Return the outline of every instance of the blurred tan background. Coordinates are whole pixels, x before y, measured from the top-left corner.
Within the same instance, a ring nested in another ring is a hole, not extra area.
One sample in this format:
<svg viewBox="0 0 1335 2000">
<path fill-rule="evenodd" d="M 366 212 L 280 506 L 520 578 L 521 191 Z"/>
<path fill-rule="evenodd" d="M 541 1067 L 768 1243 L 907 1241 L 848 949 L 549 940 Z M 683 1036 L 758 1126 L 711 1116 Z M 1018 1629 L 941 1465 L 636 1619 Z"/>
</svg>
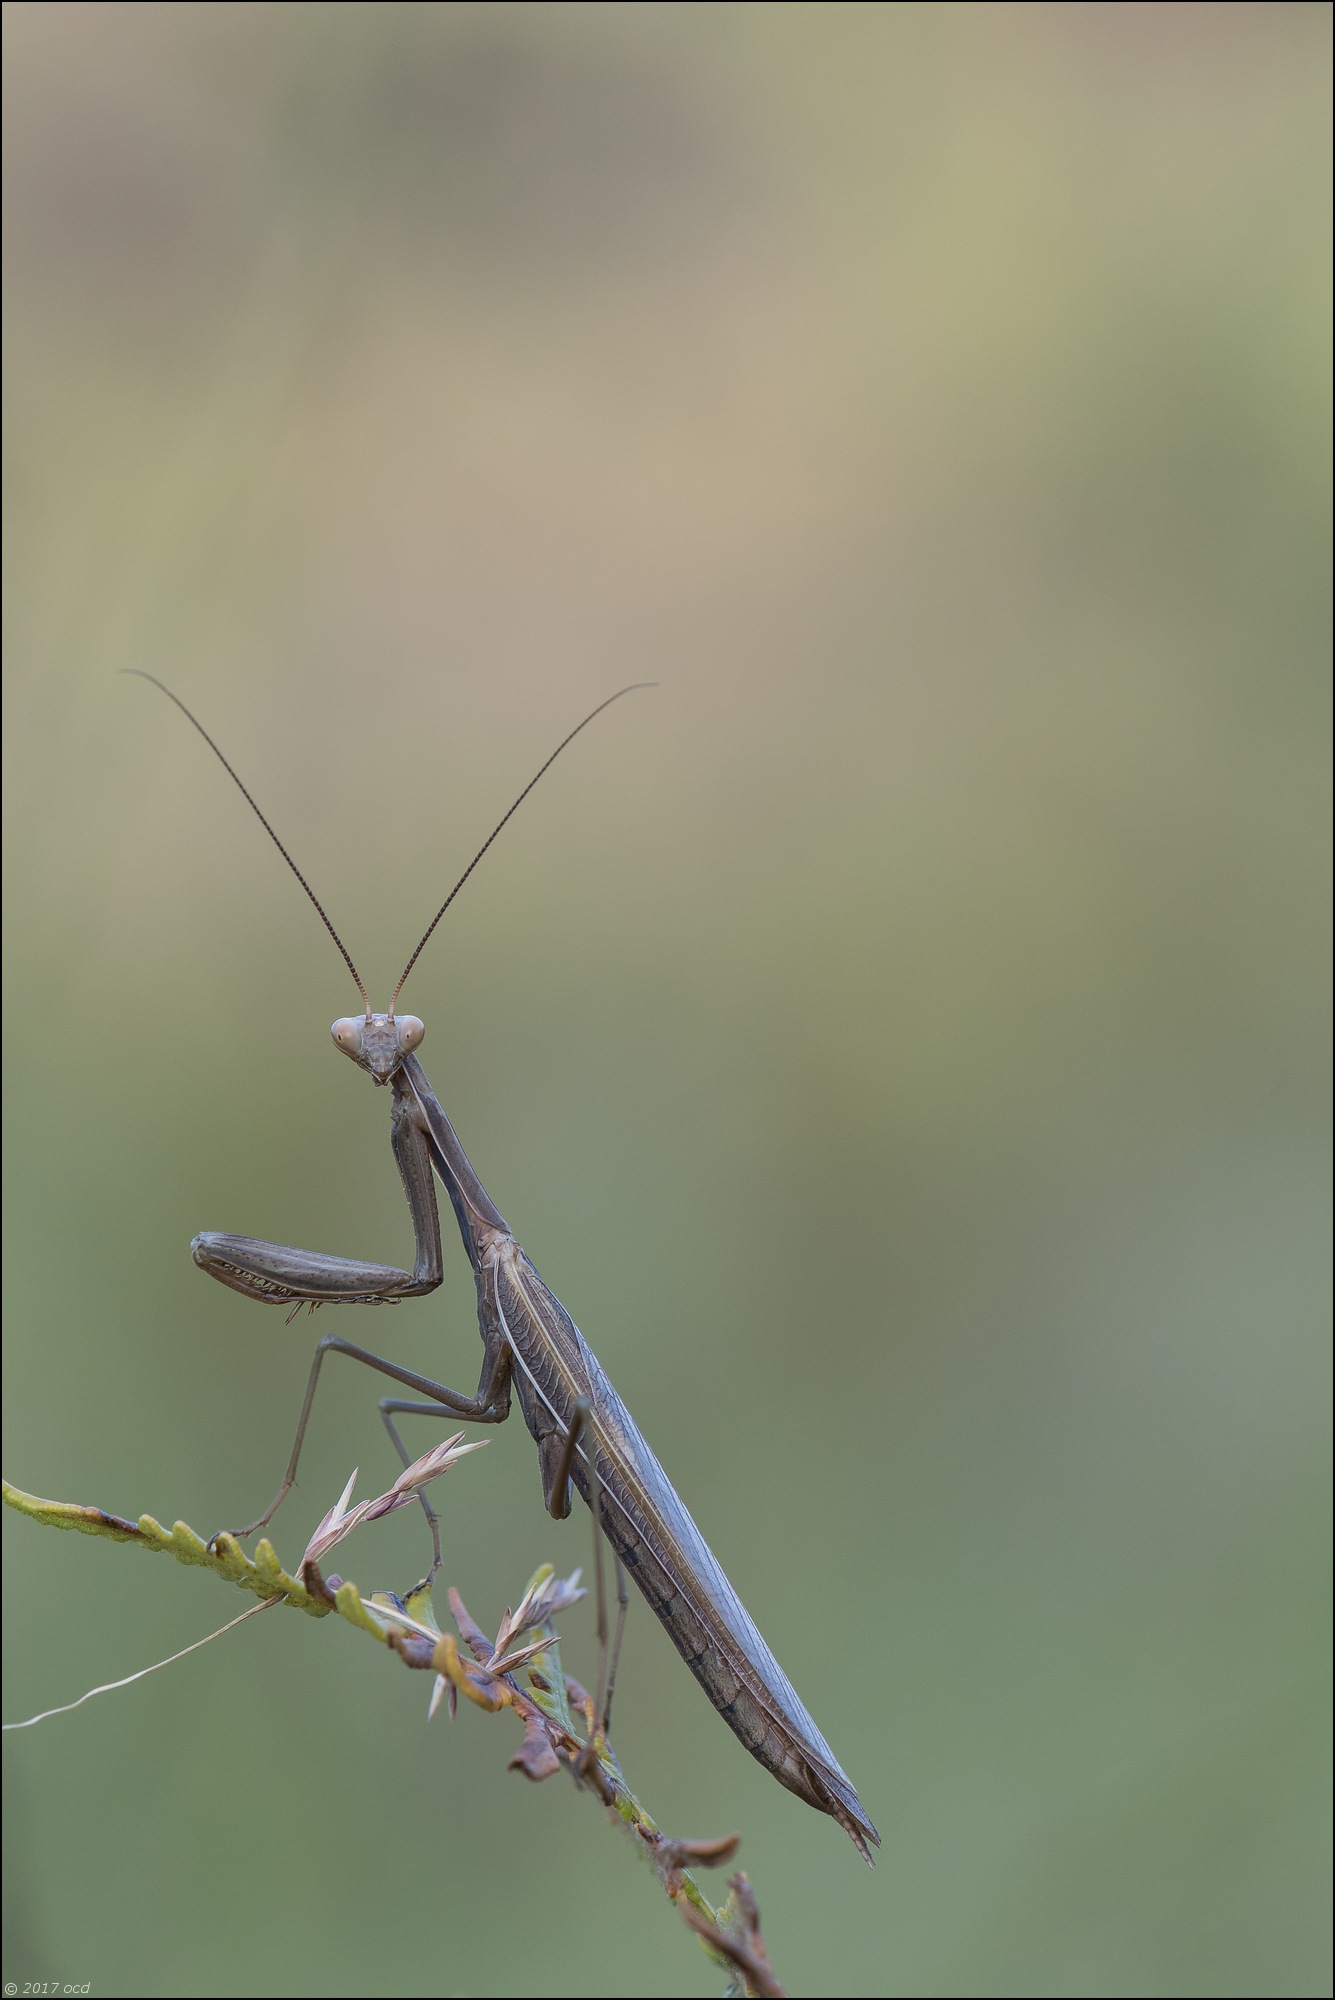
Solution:
<svg viewBox="0 0 1335 2000">
<path fill-rule="evenodd" d="M 733 1742 L 636 1599 L 615 1731 L 632 1783 L 674 1831 L 741 1834 L 777 1969 L 795 1994 L 1283 1994 L 1327 1992 L 1325 1343 L 1327 8 L 1303 6 L 7 6 L 9 1477 L 33 1491 L 215 1529 L 253 1514 L 282 1469 L 313 1336 L 203 1280 L 186 1245 L 205 1226 L 399 1262 L 410 1242 L 379 1097 L 327 1041 L 356 996 L 312 912 L 201 743 L 128 665 L 159 673 L 199 709 L 322 894 L 380 1003 L 431 911 L 497 815 L 577 717 L 625 680 L 659 680 L 582 736 L 489 855 L 411 979 L 427 1070 L 499 1205 L 587 1334 L 853 1778 L 886 1841 L 876 1875 Z M 347 1630 L 274 1613 L 162 1675 L 10 1741 L 10 1978 L 90 1982 L 93 1994 L 709 1994 L 719 1980 L 590 1804 L 507 1774 L 509 1720 L 424 1721 L 427 1688 Z M 210 1578 L 8 1517 L 10 1719 L 183 1646 L 242 1607 Z M 531 1441 L 517 1420 L 443 1485 L 447 1576 L 489 1625 L 540 1560 L 588 1564 L 587 1519 L 546 1520 Z M 366 1496 L 389 1482 L 373 1379 L 334 1366 L 277 1547 L 291 1561 L 355 1464 Z M 462 1255 L 439 1296 L 375 1320 L 378 1345 L 470 1390 L 480 1356 Z M 359 1582 L 405 1582 L 421 1563 L 421 1523 L 402 1514 L 346 1552 Z M 569 1667 L 595 1671 L 589 1608 L 565 1620 Z"/>
</svg>

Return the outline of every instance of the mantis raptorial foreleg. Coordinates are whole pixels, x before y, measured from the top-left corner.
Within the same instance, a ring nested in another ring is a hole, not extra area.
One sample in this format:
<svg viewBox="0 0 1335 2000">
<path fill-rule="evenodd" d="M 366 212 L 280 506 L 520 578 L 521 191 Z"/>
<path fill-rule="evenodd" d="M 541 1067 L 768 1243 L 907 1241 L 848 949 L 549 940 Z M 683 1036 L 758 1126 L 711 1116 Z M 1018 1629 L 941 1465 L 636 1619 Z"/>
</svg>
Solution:
<svg viewBox="0 0 1335 2000">
<path fill-rule="evenodd" d="M 442 1282 L 443 1268 L 438 1210 L 425 1122 L 410 1090 L 395 1080 L 391 1116 L 391 1144 L 409 1208 L 414 1234 L 414 1267 L 411 1273 L 400 1268 L 353 1260 L 248 1237 L 208 1231 L 196 1237 L 191 1246 L 195 1262 L 221 1282 L 251 1298 L 267 1303 L 299 1305 L 388 1303 L 433 1292 Z M 396 1023 L 406 1050 L 421 1040 L 422 1024 L 409 1015 Z"/>
</svg>

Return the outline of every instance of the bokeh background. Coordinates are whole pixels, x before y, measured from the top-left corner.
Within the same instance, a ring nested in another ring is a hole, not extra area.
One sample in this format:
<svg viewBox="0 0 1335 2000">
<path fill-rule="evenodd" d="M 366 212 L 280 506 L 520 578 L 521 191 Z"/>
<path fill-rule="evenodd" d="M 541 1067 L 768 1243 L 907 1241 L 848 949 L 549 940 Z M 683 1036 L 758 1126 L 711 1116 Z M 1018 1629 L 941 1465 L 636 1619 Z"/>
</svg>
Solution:
<svg viewBox="0 0 1335 2000">
<path fill-rule="evenodd" d="M 32 1491 L 215 1529 L 259 1509 L 286 1455 L 313 1333 L 203 1281 L 186 1246 L 207 1225 L 398 1262 L 410 1243 L 379 1096 L 330 1048 L 326 1024 L 356 998 L 313 914 L 200 742 L 126 666 L 158 672 L 199 708 L 326 899 L 380 1001 L 433 907 L 497 815 L 574 720 L 623 681 L 658 680 L 581 737 L 489 856 L 412 977 L 427 1069 L 499 1204 L 602 1358 L 860 1789 L 886 1842 L 875 1874 L 736 1746 L 639 1602 L 633 1606 L 615 1732 L 633 1784 L 674 1831 L 741 1834 L 777 1969 L 794 1993 L 1285 1994 L 1326 1992 L 1326 728 L 1328 8 L 1316 6 L 73 6 L 8 5 L 8 1476 Z M 719 1980 L 590 1803 L 507 1774 L 509 1719 L 425 1723 L 426 1687 L 345 1628 L 273 1613 L 166 1673 L 8 1742 L 12 1834 L 5 1978 L 90 1981 L 93 1994 L 709 1994 Z M 242 1608 L 211 1578 L 8 1517 L 10 1719 L 147 1664 Z M 515 1421 L 444 1486 L 448 1577 L 489 1625 L 540 1560 L 588 1564 L 587 1521 L 545 1519 L 531 1441 Z M 277 1546 L 291 1560 L 355 1464 L 370 1495 L 392 1470 L 370 1378 L 334 1367 Z M 447 1286 L 372 1329 L 406 1362 L 471 1389 L 479 1356 L 464 1260 L 451 1243 Z M 421 1566 L 421 1524 L 403 1514 L 345 1552 L 359 1582 L 404 1582 Z M 570 1668 L 594 1672 L 589 1607 L 565 1620 Z"/>
</svg>

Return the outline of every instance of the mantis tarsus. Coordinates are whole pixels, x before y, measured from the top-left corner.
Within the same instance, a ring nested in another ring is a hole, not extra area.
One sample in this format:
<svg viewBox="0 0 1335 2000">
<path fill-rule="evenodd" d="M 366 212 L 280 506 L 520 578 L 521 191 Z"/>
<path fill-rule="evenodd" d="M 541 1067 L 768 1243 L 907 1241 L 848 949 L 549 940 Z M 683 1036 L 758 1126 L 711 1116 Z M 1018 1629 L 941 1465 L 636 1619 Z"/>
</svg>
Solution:
<svg viewBox="0 0 1335 2000">
<path fill-rule="evenodd" d="M 476 1394 L 464 1395 L 331 1334 L 317 1344 L 289 1466 L 274 1502 L 242 1535 L 266 1526 L 292 1486 L 323 1358 L 331 1351 L 349 1355 L 425 1399 L 384 1398 L 380 1406 L 397 1448 L 407 1458 L 392 1417 L 403 1412 L 498 1424 L 508 1416 L 512 1390 L 537 1446 L 546 1508 L 555 1519 L 569 1515 L 571 1482 L 595 1509 L 604 1533 L 715 1707 L 745 1747 L 792 1792 L 838 1821 L 867 1860 L 880 1838 L 848 1780 L 570 1316 L 538 1274 L 478 1179 L 416 1056 L 425 1029 L 419 1018 L 394 1012 L 400 992 L 427 940 L 486 850 L 557 755 L 612 699 L 601 704 L 565 738 L 511 806 L 438 910 L 405 967 L 385 1014 L 375 1013 L 355 966 L 318 899 L 232 766 L 184 703 L 152 675 L 143 674 L 183 711 L 240 789 L 329 930 L 361 995 L 365 1013 L 333 1023 L 334 1043 L 392 1096 L 391 1141 L 413 1221 L 415 1252 L 412 1272 L 226 1234 L 202 1232 L 191 1245 L 197 1265 L 249 1299 L 285 1306 L 382 1303 L 425 1294 L 440 1285 L 443 1273 L 433 1169 L 447 1189 L 475 1281 L 483 1360 Z M 439 1563 L 439 1531 L 428 1506 L 436 1557 Z"/>
</svg>

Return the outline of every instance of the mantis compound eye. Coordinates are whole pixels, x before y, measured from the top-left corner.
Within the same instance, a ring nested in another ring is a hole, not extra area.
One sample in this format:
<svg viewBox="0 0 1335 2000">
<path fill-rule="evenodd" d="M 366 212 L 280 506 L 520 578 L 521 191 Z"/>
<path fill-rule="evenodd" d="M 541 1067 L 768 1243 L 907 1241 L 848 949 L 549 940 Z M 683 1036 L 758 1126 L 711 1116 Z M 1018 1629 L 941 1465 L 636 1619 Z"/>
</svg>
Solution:
<svg viewBox="0 0 1335 2000">
<path fill-rule="evenodd" d="M 360 1053 L 362 1022 L 360 1018 L 344 1017 L 337 1020 L 332 1024 L 331 1035 L 336 1044 L 346 1053 L 355 1058 Z"/>
<path fill-rule="evenodd" d="M 400 1048 L 405 1053 L 415 1050 L 423 1040 L 425 1031 L 424 1024 L 419 1017 L 405 1015 L 398 1019 L 398 1035 Z"/>
</svg>

